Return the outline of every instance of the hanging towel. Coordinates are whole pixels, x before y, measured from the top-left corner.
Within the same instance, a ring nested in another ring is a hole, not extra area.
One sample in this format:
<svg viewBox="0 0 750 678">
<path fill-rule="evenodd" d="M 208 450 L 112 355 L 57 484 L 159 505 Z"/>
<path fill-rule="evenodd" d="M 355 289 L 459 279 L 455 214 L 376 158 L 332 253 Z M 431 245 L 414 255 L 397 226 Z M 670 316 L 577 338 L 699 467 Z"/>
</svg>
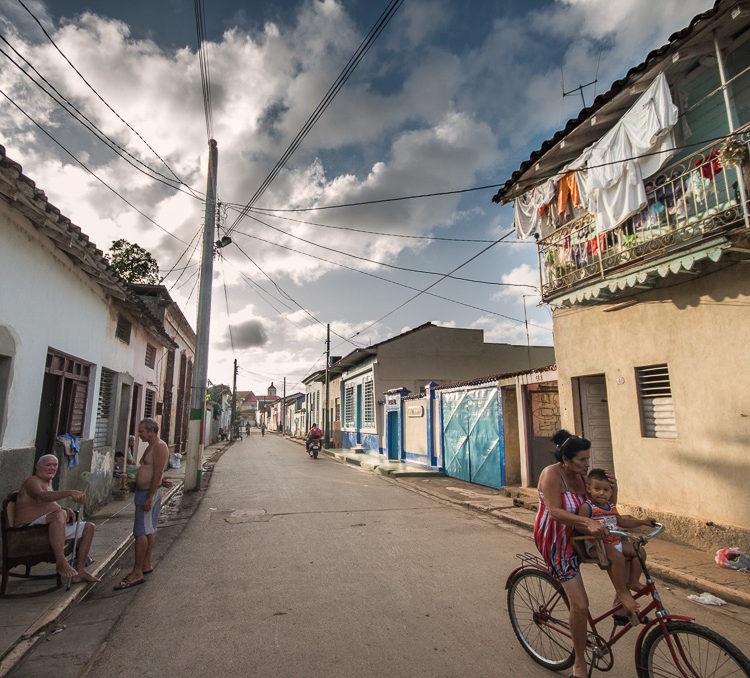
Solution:
<svg viewBox="0 0 750 678">
<path fill-rule="evenodd" d="M 56 441 L 63 446 L 65 455 L 68 459 L 68 467 L 75 467 L 79 462 L 78 456 L 79 452 L 79 442 L 76 436 L 67 433 L 56 437 Z"/>
</svg>

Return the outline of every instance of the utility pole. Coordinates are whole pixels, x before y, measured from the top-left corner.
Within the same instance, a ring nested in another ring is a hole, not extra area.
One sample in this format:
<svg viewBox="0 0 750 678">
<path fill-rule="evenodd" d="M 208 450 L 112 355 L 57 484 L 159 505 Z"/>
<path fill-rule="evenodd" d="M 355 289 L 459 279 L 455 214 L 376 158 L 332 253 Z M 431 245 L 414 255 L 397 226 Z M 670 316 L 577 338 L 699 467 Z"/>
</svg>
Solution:
<svg viewBox="0 0 750 678">
<path fill-rule="evenodd" d="M 201 475 L 207 374 L 213 267 L 218 150 L 216 140 L 209 139 L 209 158 L 205 210 L 205 218 L 197 322 L 195 361 L 191 390 L 188 450 L 184 482 L 187 491 L 200 489 Z"/>
<path fill-rule="evenodd" d="M 232 414 L 232 420 L 230 424 L 230 428 L 231 434 L 230 436 L 233 441 L 234 438 L 234 429 L 235 423 L 237 419 L 237 376 L 238 370 L 237 359 L 234 359 L 233 387 Z"/>
<path fill-rule="evenodd" d="M 282 409 L 281 407 L 282 415 L 282 435 L 286 434 L 285 433 L 286 408 L 286 377 L 284 377 L 283 382 L 283 390 Z"/>
<path fill-rule="evenodd" d="M 330 322 L 327 325 L 326 352 L 325 390 L 325 407 L 324 430 L 325 449 L 329 448 L 330 439 L 329 428 L 330 424 L 329 417 L 330 404 L 329 397 L 329 377 L 330 355 Z"/>
</svg>

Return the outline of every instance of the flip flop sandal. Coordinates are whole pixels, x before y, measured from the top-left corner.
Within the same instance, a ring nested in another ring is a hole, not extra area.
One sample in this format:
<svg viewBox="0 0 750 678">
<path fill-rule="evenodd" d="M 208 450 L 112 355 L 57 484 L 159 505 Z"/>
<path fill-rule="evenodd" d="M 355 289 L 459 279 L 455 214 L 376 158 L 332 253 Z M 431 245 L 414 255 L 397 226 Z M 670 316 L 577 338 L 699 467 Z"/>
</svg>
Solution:
<svg viewBox="0 0 750 678">
<path fill-rule="evenodd" d="M 134 582 L 129 582 L 123 578 L 119 584 L 113 587 L 114 591 L 119 591 L 128 589 L 145 583 L 145 578 Z"/>
</svg>

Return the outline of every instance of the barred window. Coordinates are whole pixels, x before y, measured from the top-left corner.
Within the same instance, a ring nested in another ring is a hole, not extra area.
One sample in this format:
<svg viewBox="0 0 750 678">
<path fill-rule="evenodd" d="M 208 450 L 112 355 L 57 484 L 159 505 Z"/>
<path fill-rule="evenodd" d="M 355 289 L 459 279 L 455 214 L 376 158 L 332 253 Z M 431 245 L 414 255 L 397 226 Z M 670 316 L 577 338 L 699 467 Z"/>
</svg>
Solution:
<svg viewBox="0 0 750 678">
<path fill-rule="evenodd" d="M 97 409 L 97 416 L 94 443 L 94 447 L 102 447 L 109 445 L 110 425 L 112 419 L 113 389 L 115 372 L 102 367 L 100 382 L 99 397 Z"/>
<path fill-rule="evenodd" d="M 354 425 L 354 386 L 347 386 L 345 390 L 344 416 L 346 425 Z"/>
<path fill-rule="evenodd" d="M 127 344 L 131 343 L 130 342 L 131 330 L 132 324 L 124 315 L 118 313 L 118 317 L 115 336 Z"/>
<path fill-rule="evenodd" d="M 341 402 L 340 398 L 336 398 L 335 401 L 335 406 L 334 421 L 338 421 L 340 420 L 341 410 Z"/>
<path fill-rule="evenodd" d="M 144 417 L 153 418 L 154 414 L 155 392 L 147 389 L 145 392 L 144 407 Z"/>
<path fill-rule="evenodd" d="M 156 349 L 152 344 L 147 344 L 145 354 L 145 365 L 148 367 L 153 369 L 155 365 L 156 355 Z"/>
<path fill-rule="evenodd" d="M 363 426 L 374 426 L 375 422 L 374 391 L 373 381 L 371 379 L 364 382 L 363 387 Z"/>
<path fill-rule="evenodd" d="M 640 409 L 642 436 L 650 438 L 677 438 L 677 432 L 668 366 L 666 363 L 636 368 L 636 379 Z"/>
</svg>

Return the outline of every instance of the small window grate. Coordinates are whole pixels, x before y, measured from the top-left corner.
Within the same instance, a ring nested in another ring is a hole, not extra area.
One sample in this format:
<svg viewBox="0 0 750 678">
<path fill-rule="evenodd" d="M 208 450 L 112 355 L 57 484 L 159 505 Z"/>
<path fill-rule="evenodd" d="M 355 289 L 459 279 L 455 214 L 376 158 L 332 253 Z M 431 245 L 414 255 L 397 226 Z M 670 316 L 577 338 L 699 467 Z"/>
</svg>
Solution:
<svg viewBox="0 0 750 678">
<path fill-rule="evenodd" d="M 345 390 L 345 402 L 344 407 L 345 425 L 350 426 L 354 424 L 354 386 L 347 386 Z"/>
<path fill-rule="evenodd" d="M 153 369 L 155 365 L 156 357 L 156 349 L 152 344 L 147 344 L 145 354 L 145 365 L 150 368 Z"/>
<path fill-rule="evenodd" d="M 151 419 L 154 415 L 155 391 L 149 390 L 147 389 L 145 392 L 144 405 L 144 416 Z"/>
<path fill-rule="evenodd" d="M 99 398 L 97 409 L 97 417 L 94 442 L 94 447 L 102 447 L 109 444 L 109 438 L 110 424 L 112 416 L 112 397 L 115 372 L 102 367 L 100 382 Z"/>
<path fill-rule="evenodd" d="M 364 382 L 363 403 L 363 426 L 373 426 L 375 422 L 374 393 L 374 387 L 372 379 Z"/>
<path fill-rule="evenodd" d="M 130 321 L 122 314 L 118 314 L 118 317 L 115 335 L 119 339 L 129 345 L 130 340 L 132 325 Z"/>
<path fill-rule="evenodd" d="M 677 438 L 677 432 L 668 366 L 666 363 L 636 368 L 636 379 L 640 407 L 642 436 L 650 438 Z"/>
</svg>

